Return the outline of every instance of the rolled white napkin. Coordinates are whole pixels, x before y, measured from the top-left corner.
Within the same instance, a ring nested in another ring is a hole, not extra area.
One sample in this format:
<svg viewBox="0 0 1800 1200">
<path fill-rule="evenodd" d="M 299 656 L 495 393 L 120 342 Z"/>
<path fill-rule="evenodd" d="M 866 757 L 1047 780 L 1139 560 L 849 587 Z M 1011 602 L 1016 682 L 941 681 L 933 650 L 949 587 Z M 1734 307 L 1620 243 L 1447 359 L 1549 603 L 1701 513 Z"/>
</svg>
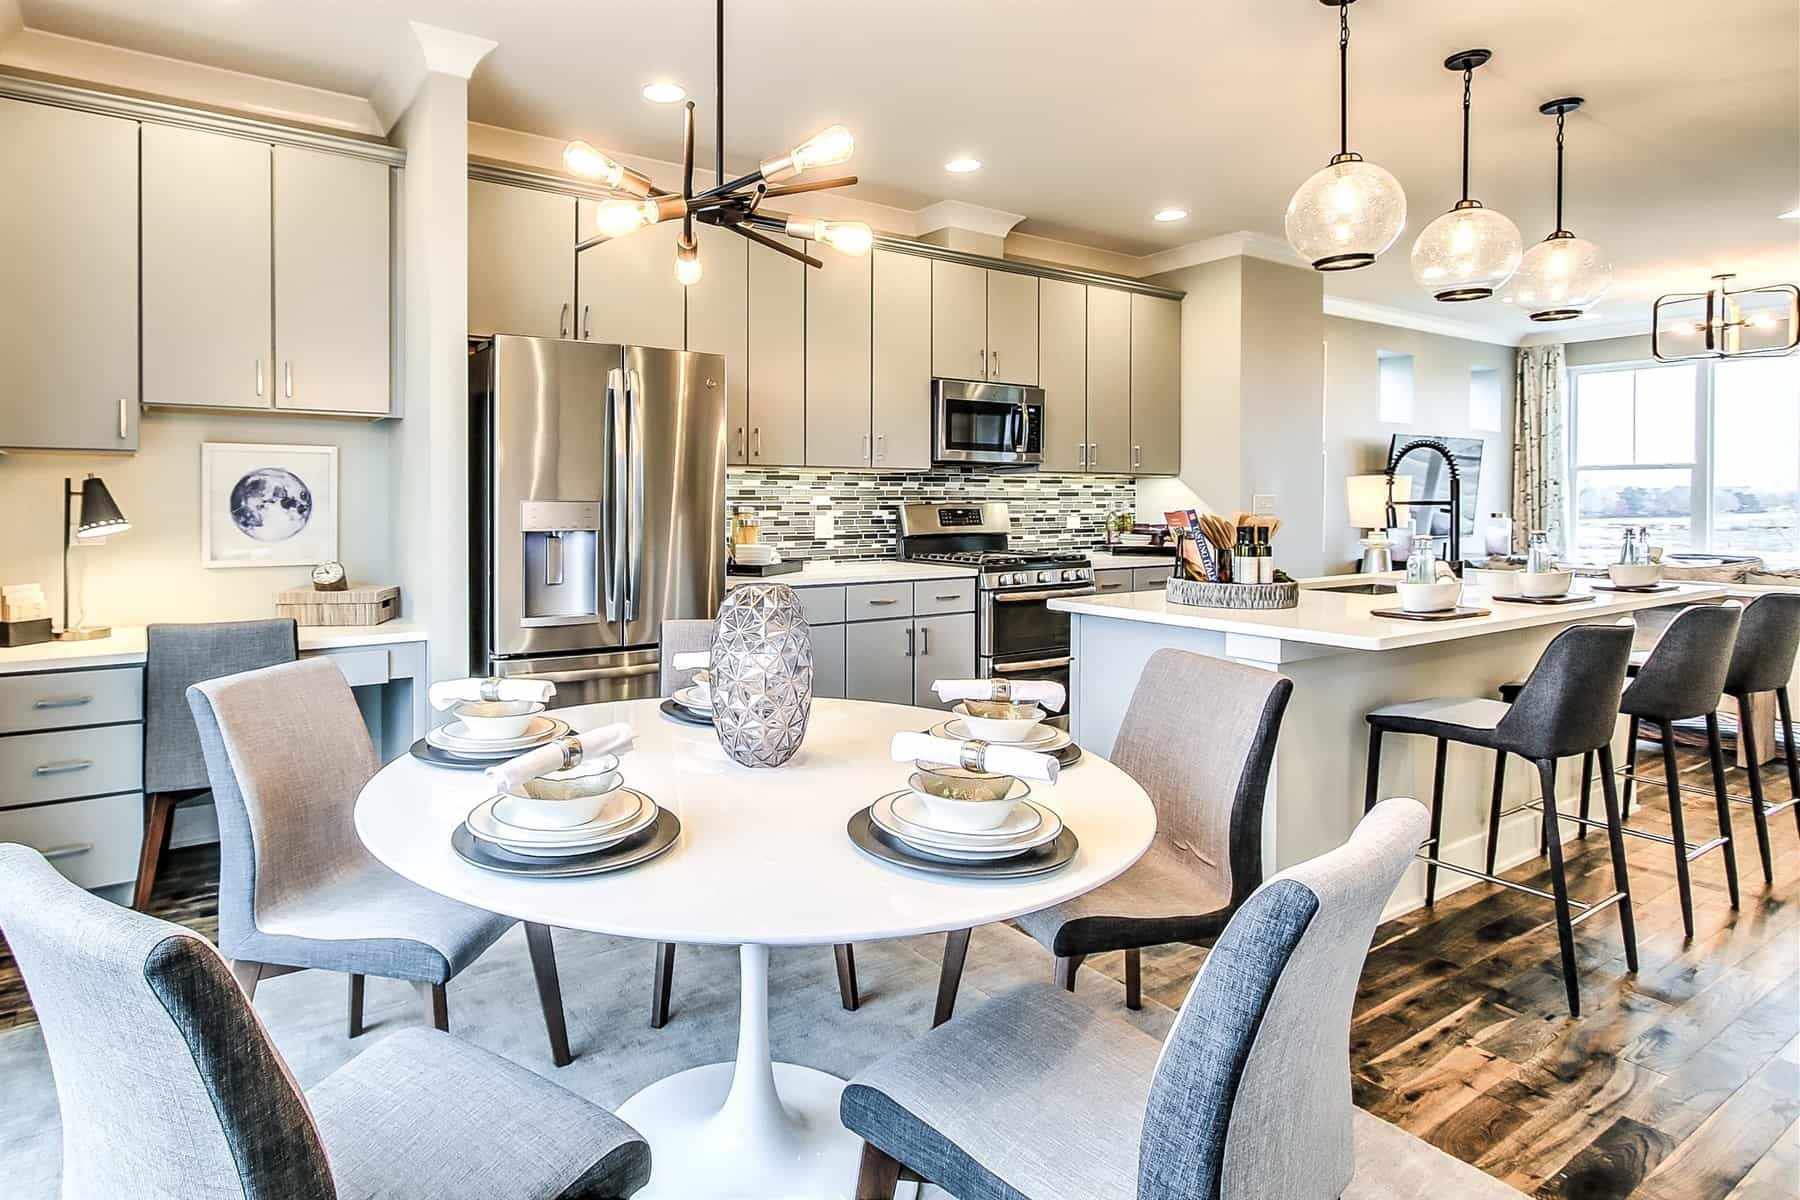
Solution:
<svg viewBox="0 0 1800 1200">
<path fill-rule="evenodd" d="M 710 650 L 701 652 L 679 652 L 673 655 L 671 661 L 672 669 L 679 671 L 689 671 L 707 669 L 711 666 L 711 659 Z"/>
<path fill-rule="evenodd" d="M 482 686 L 490 681 L 481 677 L 434 682 L 429 689 L 429 702 L 434 709 L 441 711 L 446 710 L 461 702 L 483 700 Z M 509 701 L 531 701 L 547 703 L 556 691 L 555 684 L 546 680 L 528 679 L 502 679 L 497 681 L 497 699 Z"/>
<path fill-rule="evenodd" d="M 1019 703 L 1035 702 L 1051 712 L 1061 711 L 1067 703 L 1067 693 L 1063 685 L 1050 680 L 1023 680 L 1011 683 L 1013 701 Z M 936 680 L 932 688 L 944 703 L 965 699 L 988 700 L 993 698 L 993 680 L 989 679 Z"/>
<path fill-rule="evenodd" d="M 989 773 L 1011 775 L 1027 779 L 1055 784 L 1059 773 L 1059 761 L 1051 755 L 989 743 L 985 752 L 984 769 Z M 921 733 L 899 732 L 893 736 L 890 753 L 895 761 L 908 762 L 916 760 L 945 765 L 961 766 L 963 741 Z"/>
<path fill-rule="evenodd" d="M 564 769 L 564 743 L 570 737 L 579 741 L 584 761 L 605 754 L 623 755 L 632 749 L 635 736 L 633 728 L 629 723 L 617 722 L 559 739 L 486 769 L 484 774 L 499 790 L 506 790 L 543 775 Z"/>
</svg>

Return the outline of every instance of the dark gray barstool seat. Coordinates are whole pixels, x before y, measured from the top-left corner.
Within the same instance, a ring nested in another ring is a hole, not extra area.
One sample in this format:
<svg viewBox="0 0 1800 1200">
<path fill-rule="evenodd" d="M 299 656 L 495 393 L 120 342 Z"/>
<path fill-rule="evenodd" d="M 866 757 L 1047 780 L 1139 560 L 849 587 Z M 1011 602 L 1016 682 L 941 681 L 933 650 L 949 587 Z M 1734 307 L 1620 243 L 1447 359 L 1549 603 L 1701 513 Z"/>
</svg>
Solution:
<svg viewBox="0 0 1800 1200">
<path fill-rule="evenodd" d="M 1637 971 L 1637 951 L 1618 805 L 1612 775 L 1611 743 L 1632 645 L 1633 629 L 1616 625 L 1577 625 L 1564 630 L 1549 643 L 1512 705 L 1486 698 L 1444 698 L 1400 703 L 1371 710 L 1365 807 L 1372 810 L 1378 799 L 1382 736 L 1389 732 L 1430 736 L 1437 742 L 1429 835 L 1421 856 L 1426 863 L 1425 904 L 1433 905 L 1439 867 L 1552 900 L 1555 906 L 1564 981 L 1572 1016 L 1581 1012 L 1573 926 L 1617 905 L 1629 970 Z M 1499 877 L 1494 871 L 1491 847 L 1485 872 L 1443 860 L 1440 841 L 1447 747 L 1451 741 L 1495 750 L 1497 756 L 1490 826 L 1499 824 L 1505 755 L 1513 753 L 1536 764 L 1540 777 L 1544 843 L 1550 860 L 1551 894 Z M 1570 899 L 1562 856 L 1555 778 L 1558 759 L 1597 753 L 1604 770 L 1603 785 L 1615 891 L 1583 904 Z"/>
</svg>

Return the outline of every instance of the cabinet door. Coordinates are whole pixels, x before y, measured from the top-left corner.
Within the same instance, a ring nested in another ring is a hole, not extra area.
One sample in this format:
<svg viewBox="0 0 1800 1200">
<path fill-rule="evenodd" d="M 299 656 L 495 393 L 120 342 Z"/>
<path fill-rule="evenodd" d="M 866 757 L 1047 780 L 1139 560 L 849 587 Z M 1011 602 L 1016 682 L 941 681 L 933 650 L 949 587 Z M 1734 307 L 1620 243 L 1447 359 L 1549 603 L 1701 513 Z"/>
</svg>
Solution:
<svg viewBox="0 0 1800 1200">
<path fill-rule="evenodd" d="M 857 467 L 873 465 L 871 419 L 872 255 L 848 256 L 826 248 L 818 256 L 825 266 L 803 271 L 805 291 L 805 461 L 808 466 Z"/>
<path fill-rule="evenodd" d="M 1112 288 L 1088 287 L 1087 292 L 1087 391 L 1088 469 L 1122 474 L 1131 470 L 1131 356 L 1132 294 Z"/>
<path fill-rule="evenodd" d="M 663 222 L 589 248 L 577 255 L 577 313 L 572 336 L 591 341 L 669 349 L 682 349 L 685 338 L 685 290 L 675 276 L 676 251 L 681 229 L 680 221 Z M 596 201 L 578 200 L 578 228 L 593 229 Z"/>
<path fill-rule="evenodd" d="M 845 626 L 846 690 L 848 698 L 904 704 L 912 704 L 914 683 L 913 622 L 909 619 L 852 623 Z"/>
<path fill-rule="evenodd" d="M 981 268 L 954 262 L 933 260 L 931 269 L 932 374 L 938 377 L 977 380 L 989 378 L 987 356 L 987 296 L 988 272 Z"/>
<path fill-rule="evenodd" d="M 931 260 L 916 255 L 879 250 L 873 253 L 872 429 L 875 441 L 875 465 L 883 468 L 924 470 L 930 467 L 930 406 L 932 330 Z"/>
<path fill-rule="evenodd" d="M 1180 301 L 1135 294 L 1131 298 L 1131 435 L 1135 469 L 1144 474 L 1176 474 L 1180 471 Z"/>
<path fill-rule="evenodd" d="M 574 315 L 575 267 L 573 246 L 577 238 L 576 200 L 572 196 L 482 181 L 469 182 L 468 331 L 474 336 L 508 333 L 545 337 L 572 336 Z"/>
<path fill-rule="evenodd" d="M 750 463 L 754 465 L 802 465 L 805 451 L 805 311 L 803 264 L 752 242 L 748 251 L 749 306 L 748 313 L 748 408 L 750 424 Z M 805 243 L 791 238 L 787 243 L 801 249 Z"/>
<path fill-rule="evenodd" d="M 940 679 L 972 678 L 976 667 L 976 638 L 975 617 L 971 612 L 957 615 L 915 619 L 914 703 L 922 707 L 945 709 L 951 706 L 940 701 L 931 686 Z"/>
<path fill-rule="evenodd" d="M 728 462 L 735 465 L 747 463 L 749 435 L 747 389 L 747 240 L 733 232 L 708 225 L 695 226 L 703 273 L 700 281 L 687 289 L 686 349 L 723 355 L 726 360 Z"/>
<path fill-rule="evenodd" d="M 272 300 L 271 146 L 264 142 L 151 123 L 141 134 L 143 400 L 153 405 L 267 409 L 273 405 Z"/>
<path fill-rule="evenodd" d="M 0 447 L 87 450 L 136 450 L 138 442 L 139 275 L 138 124 L 132 121 L 19 101 L 0 100 L 0 211 L 0 366 L 6 380 L 0 407 Z"/>
<path fill-rule="evenodd" d="M 1042 470 L 1048 471 L 1074 471 L 1086 469 L 1087 411 L 1087 286 L 1077 283 L 1047 279 L 1039 282 L 1040 326 L 1040 382 L 1045 394 Z"/>
<path fill-rule="evenodd" d="M 813 693 L 815 697 L 842 698 L 847 697 L 846 666 L 846 626 L 841 624 L 810 627 L 814 661 Z"/>
<path fill-rule="evenodd" d="M 278 144 L 273 151 L 275 346 L 279 377 L 275 391 L 277 408 L 352 414 L 385 414 L 391 411 L 390 265 L 391 169 L 384 163 Z"/>
<path fill-rule="evenodd" d="M 998 382 L 1026 385 L 1036 385 L 1039 377 L 1039 343 L 1038 278 L 1006 271 L 987 271 L 987 312 L 988 378 Z"/>
<path fill-rule="evenodd" d="M 1094 572 L 1094 579 L 1097 592 L 1104 595 L 1122 594 L 1134 590 L 1133 569 L 1127 568 L 1099 570 Z"/>
</svg>

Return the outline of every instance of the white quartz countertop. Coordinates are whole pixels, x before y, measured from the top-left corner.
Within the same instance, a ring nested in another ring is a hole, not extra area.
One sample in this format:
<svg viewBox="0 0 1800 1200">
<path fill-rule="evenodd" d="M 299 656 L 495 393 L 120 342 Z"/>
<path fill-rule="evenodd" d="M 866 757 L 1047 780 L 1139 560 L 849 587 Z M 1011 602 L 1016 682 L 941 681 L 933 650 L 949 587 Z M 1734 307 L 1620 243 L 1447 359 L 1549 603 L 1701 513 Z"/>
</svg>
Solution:
<svg viewBox="0 0 1800 1200">
<path fill-rule="evenodd" d="M 1399 607 L 1397 595 L 1376 596 L 1327 592 L 1306 587 L 1322 581 L 1305 581 L 1297 608 L 1266 611 L 1237 611 L 1168 603 L 1162 590 L 1048 601 L 1051 609 L 1087 617 L 1131 621 L 1352 650 L 1378 651 L 1450 641 L 1531 627 L 1615 618 L 1637 610 L 1726 597 L 1733 589 L 1720 584 L 1684 584 L 1676 591 L 1649 593 L 1591 592 L 1595 600 L 1561 605 L 1536 605 L 1495 601 L 1474 587 L 1465 588 L 1463 604 L 1489 609 L 1491 615 L 1443 621 L 1423 621 L 1374 617 L 1371 610 Z M 1591 594 L 1586 582 L 1577 580 L 1575 593 Z"/>
<path fill-rule="evenodd" d="M 85 641 L 51 642 L 22 647 L 0 648 L 0 675 L 57 670 L 141 664 L 145 660 L 146 638 L 144 627 L 116 627 L 110 637 Z M 304 652 L 426 641 L 425 627 L 400 620 L 373 626 L 303 627 L 298 628 L 299 649 Z"/>
<path fill-rule="evenodd" d="M 1171 568 L 1176 560 L 1173 555 L 1163 554 L 1125 554 L 1096 550 L 1088 552 L 1092 568 L 1096 570 L 1130 569 L 1139 568 Z"/>
<path fill-rule="evenodd" d="M 846 560 L 829 560 L 809 559 L 801 571 L 766 577 L 727 575 L 727 588 L 754 582 L 777 582 L 796 587 L 881 583 L 952 578 L 974 578 L 977 572 L 972 568 L 886 559 Z"/>
</svg>

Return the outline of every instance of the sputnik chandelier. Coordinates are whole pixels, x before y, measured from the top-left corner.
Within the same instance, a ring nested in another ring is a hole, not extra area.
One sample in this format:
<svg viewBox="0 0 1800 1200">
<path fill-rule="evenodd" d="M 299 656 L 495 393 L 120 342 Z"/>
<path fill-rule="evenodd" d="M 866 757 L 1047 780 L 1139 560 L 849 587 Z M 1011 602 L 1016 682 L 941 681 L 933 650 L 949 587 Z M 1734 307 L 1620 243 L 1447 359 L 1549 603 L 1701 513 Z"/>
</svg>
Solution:
<svg viewBox="0 0 1800 1200">
<path fill-rule="evenodd" d="M 595 234 L 577 241 L 577 252 L 664 221 L 682 220 L 682 233 L 677 246 L 675 269 L 680 284 L 690 287 L 703 277 L 693 225 L 696 220 L 735 232 L 752 241 L 815 268 L 824 266 L 818 259 L 764 234 L 764 230 L 826 244 L 850 256 L 866 254 L 873 245 L 873 233 L 865 223 L 761 215 L 758 208 L 767 199 L 852 185 L 858 181 L 853 175 L 789 183 L 804 172 L 849 161 L 854 151 L 854 137 L 840 124 L 820 131 L 785 154 L 762 161 L 756 170 L 733 179 L 726 178 L 724 159 L 724 0 L 715 0 L 716 186 L 699 194 L 694 193 L 695 107 L 691 100 L 684 105 L 683 178 L 680 192 L 659 191 L 647 176 L 618 163 L 585 141 L 571 141 L 564 150 L 564 167 L 571 175 L 600 184 L 615 194 L 597 205 Z"/>
</svg>

